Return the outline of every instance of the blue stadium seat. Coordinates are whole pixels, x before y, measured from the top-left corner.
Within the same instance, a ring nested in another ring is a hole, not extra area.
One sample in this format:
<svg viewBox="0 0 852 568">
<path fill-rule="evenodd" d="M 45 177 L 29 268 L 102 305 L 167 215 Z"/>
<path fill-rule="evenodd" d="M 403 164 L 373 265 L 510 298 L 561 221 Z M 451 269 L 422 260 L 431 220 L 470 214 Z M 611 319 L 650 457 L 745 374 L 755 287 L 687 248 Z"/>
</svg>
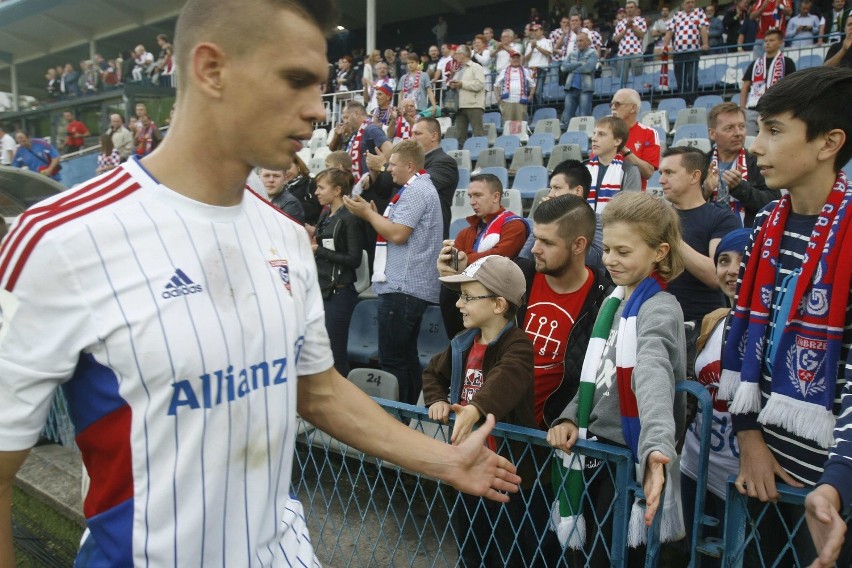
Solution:
<svg viewBox="0 0 852 568">
<path fill-rule="evenodd" d="M 537 191 L 549 186 L 549 180 L 547 170 L 544 166 L 525 166 L 518 169 L 513 182 L 512 188 L 520 191 L 522 198 L 529 199 L 533 199 Z"/>
<path fill-rule="evenodd" d="M 439 306 L 430 305 L 424 312 L 417 341 L 419 358 L 421 365 L 425 367 L 434 356 L 446 349 L 449 343 L 441 315 Z"/>
<path fill-rule="evenodd" d="M 686 139 L 703 138 L 709 138 L 708 129 L 705 125 L 697 124 L 685 124 L 681 126 L 674 132 L 672 145 L 676 146 L 680 140 Z"/>
<path fill-rule="evenodd" d="M 647 183 L 647 188 L 649 189 L 656 188 L 660 188 L 660 180 L 661 174 L 659 170 L 655 170 L 652 174 Z"/>
<path fill-rule="evenodd" d="M 483 124 L 491 123 L 495 125 L 496 130 L 499 135 L 502 131 L 502 116 L 500 112 L 486 112 L 483 116 Z"/>
<path fill-rule="evenodd" d="M 585 132 L 575 131 L 565 131 L 560 137 L 558 144 L 575 144 L 579 146 L 583 154 L 587 154 L 589 150 L 589 138 Z"/>
<path fill-rule="evenodd" d="M 483 136 L 475 136 L 467 139 L 464 144 L 463 149 L 469 151 L 472 158 L 477 157 L 481 151 L 489 147 L 487 137 Z"/>
<path fill-rule="evenodd" d="M 539 146 L 541 149 L 543 158 L 547 159 L 550 155 L 555 144 L 554 137 L 548 131 L 531 135 L 526 146 Z"/>
<path fill-rule="evenodd" d="M 544 103 L 561 103 L 564 101 L 565 93 L 564 88 L 558 81 L 548 80 L 545 84 L 543 90 L 542 98 Z"/>
<path fill-rule="evenodd" d="M 640 115 L 645 112 L 653 110 L 650 101 L 646 100 L 642 100 L 640 105 L 639 114 Z M 653 82 L 652 80 L 652 84 L 656 84 Z"/>
<path fill-rule="evenodd" d="M 619 79 L 612 77 L 599 77 L 594 79 L 594 83 L 595 95 L 599 96 L 610 97 L 619 89 L 622 87 Z"/>
<path fill-rule="evenodd" d="M 509 187 L 508 174 L 507 168 L 503 167 L 482 167 L 479 172 L 481 174 L 490 174 L 494 175 L 499 178 L 503 188 L 505 189 Z"/>
<path fill-rule="evenodd" d="M 702 95 L 697 97 L 693 105 L 695 107 L 700 108 L 704 108 L 707 110 L 708 116 L 711 109 L 716 105 L 724 102 L 723 98 L 718 95 Z"/>
<path fill-rule="evenodd" d="M 823 59 L 819 55 L 812 54 L 808 55 L 805 55 L 799 58 L 798 62 L 796 64 L 796 69 L 799 70 L 815 67 L 821 66 L 823 63 Z"/>
<path fill-rule="evenodd" d="M 452 220 L 449 230 L 449 239 L 455 239 L 459 232 L 463 229 L 469 226 L 467 219 L 462 217 L 463 218 L 457 218 Z"/>
<path fill-rule="evenodd" d="M 372 299 L 365 299 L 357 303 L 353 312 L 350 324 L 348 338 L 348 356 L 350 361 L 361 364 L 372 364 L 378 359 L 378 336 L 377 313 L 378 300 Z"/>
<path fill-rule="evenodd" d="M 709 90 L 724 83 L 725 77 L 728 67 L 726 63 L 720 63 L 712 65 L 705 69 L 699 69 L 698 74 L 698 80 L 699 88 Z"/>
<path fill-rule="evenodd" d="M 459 149 L 458 140 L 455 138 L 445 138 L 441 140 L 441 148 L 446 152 L 454 151 Z"/>
<path fill-rule="evenodd" d="M 596 121 L 602 117 L 607 116 L 611 114 L 611 108 L 609 103 L 602 103 L 594 106 L 593 108 L 592 115 Z"/>
<path fill-rule="evenodd" d="M 556 109 L 549 107 L 541 107 L 536 110 L 528 123 L 534 125 L 540 120 L 552 118 L 558 118 Z"/>
<path fill-rule="evenodd" d="M 657 110 L 665 110 L 667 113 L 667 117 L 671 125 L 673 125 L 676 119 L 677 113 L 679 110 L 687 108 L 685 100 L 681 98 L 677 97 L 676 98 L 664 99 L 660 101 L 657 107 Z"/>
<path fill-rule="evenodd" d="M 467 189 L 470 181 L 470 170 L 466 168 L 458 167 L 459 175 L 459 180 L 457 185 L 457 189 Z"/>
<path fill-rule="evenodd" d="M 514 135 L 502 135 L 495 140 L 494 147 L 497 148 L 503 148 L 507 160 L 511 161 L 516 150 L 521 147 L 520 139 Z"/>
</svg>

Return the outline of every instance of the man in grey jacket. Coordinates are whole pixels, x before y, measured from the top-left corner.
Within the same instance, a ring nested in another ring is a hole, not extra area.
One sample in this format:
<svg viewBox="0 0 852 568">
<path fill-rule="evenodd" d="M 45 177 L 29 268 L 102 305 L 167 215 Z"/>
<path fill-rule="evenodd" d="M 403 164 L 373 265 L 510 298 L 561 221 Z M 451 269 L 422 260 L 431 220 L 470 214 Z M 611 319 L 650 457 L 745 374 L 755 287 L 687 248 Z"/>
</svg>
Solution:
<svg viewBox="0 0 852 568">
<path fill-rule="evenodd" d="M 482 66 L 472 61 L 469 48 L 461 44 L 453 56 L 461 66 L 447 86 L 458 93 L 458 109 L 455 121 L 459 145 L 462 146 L 467 138 L 468 123 L 472 126 L 474 136 L 484 136 L 483 118 L 485 106 L 485 95 L 486 87 L 484 71 Z"/>
<path fill-rule="evenodd" d="M 594 91 L 594 74 L 598 61 L 598 55 L 596 51 L 590 48 L 591 44 L 587 31 L 583 30 L 577 33 L 577 49 L 571 52 L 561 65 L 561 71 L 569 73 L 565 86 L 566 95 L 563 114 L 561 120 L 563 129 L 567 128 L 569 121 L 575 116 L 590 116 L 592 112 L 592 98 Z"/>
</svg>

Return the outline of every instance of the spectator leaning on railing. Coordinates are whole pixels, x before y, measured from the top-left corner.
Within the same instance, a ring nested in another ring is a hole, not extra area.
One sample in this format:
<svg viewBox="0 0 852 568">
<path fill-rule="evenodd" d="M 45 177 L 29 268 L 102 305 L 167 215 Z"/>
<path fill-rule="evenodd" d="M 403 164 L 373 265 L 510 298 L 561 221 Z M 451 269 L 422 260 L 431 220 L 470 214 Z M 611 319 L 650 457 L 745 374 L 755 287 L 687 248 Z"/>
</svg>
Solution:
<svg viewBox="0 0 852 568">
<path fill-rule="evenodd" d="M 852 184 L 840 168 L 852 157 L 852 118 L 847 105 L 852 96 L 852 70 L 819 67 L 802 70 L 781 80 L 759 100 L 760 132 L 750 148 L 770 188 L 786 189 L 789 193 L 763 210 L 756 218 L 752 243 L 747 249 L 732 320 L 725 342 L 719 397 L 732 401 L 729 406 L 740 448 L 740 469 L 735 485 L 739 492 L 764 502 L 777 499 L 776 479 L 797 487 L 814 487 L 806 501 L 808 522 L 817 548 L 812 547 L 806 538 L 797 538 L 792 546 L 804 561 L 820 556 L 816 566 L 848 566 L 852 558 L 852 538 L 842 544 L 846 525 L 839 516 L 852 502 L 852 369 L 849 346 L 852 341 L 852 311 L 850 307 L 852 256 L 847 252 L 852 244 Z M 776 503 L 777 514 L 766 515 L 758 526 L 759 535 L 746 550 L 746 563 L 759 561 L 757 546 L 765 559 L 789 543 L 785 526 L 802 518 L 802 507 Z M 781 566 L 793 563 L 789 555 L 779 560 Z"/>
</svg>

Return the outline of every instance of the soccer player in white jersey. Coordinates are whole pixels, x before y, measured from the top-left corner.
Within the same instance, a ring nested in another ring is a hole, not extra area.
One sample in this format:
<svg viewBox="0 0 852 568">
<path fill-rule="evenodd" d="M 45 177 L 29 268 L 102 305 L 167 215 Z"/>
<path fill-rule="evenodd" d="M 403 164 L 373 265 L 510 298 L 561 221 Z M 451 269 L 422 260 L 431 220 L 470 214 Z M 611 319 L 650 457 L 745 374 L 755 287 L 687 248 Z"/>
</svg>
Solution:
<svg viewBox="0 0 852 568">
<path fill-rule="evenodd" d="M 63 385 L 91 483 L 84 505 L 88 530 L 81 545 L 77 566 L 253 566 L 316 565 L 300 504 L 289 495 L 297 412 L 310 422 L 363 451 L 445 481 L 467 492 L 506 502 L 520 480 L 512 465 L 483 446 L 494 417 L 464 444 L 455 447 L 432 440 L 399 423 L 333 369 L 313 257 L 306 232 L 243 185 L 252 165 L 280 170 L 324 116 L 319 87 L 326 79 L 326 32 L 337 23 L 332 0 L 250 0 L 235 9 L 229 0 L 189 0 L 178 21 L 175 41 L 179 80 L 176 117 L 168 137 L 156 151 L 30 209 L 9 233 L 0 250 L 0 564 L 14 566 L 10 521 L 12 479 L 42 429 L 55 388 Z"/>
</svg>

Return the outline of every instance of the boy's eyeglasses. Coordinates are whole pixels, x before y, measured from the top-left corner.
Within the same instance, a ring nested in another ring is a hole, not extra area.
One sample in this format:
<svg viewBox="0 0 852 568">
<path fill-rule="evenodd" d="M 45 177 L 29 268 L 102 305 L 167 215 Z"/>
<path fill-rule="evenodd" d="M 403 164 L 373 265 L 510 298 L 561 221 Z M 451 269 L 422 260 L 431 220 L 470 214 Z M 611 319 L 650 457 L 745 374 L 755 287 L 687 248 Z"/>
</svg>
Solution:
<svg viewBox="0 0 852 568">
<path fill-rule="evenodd" d="M 467 304 L 473 301 L 483 299 L 494 298 L 499 297 L 495 294 L 476 296 L 471 296 L 463 293 L 459 296 L 463 304 Z"/>
</svg>

